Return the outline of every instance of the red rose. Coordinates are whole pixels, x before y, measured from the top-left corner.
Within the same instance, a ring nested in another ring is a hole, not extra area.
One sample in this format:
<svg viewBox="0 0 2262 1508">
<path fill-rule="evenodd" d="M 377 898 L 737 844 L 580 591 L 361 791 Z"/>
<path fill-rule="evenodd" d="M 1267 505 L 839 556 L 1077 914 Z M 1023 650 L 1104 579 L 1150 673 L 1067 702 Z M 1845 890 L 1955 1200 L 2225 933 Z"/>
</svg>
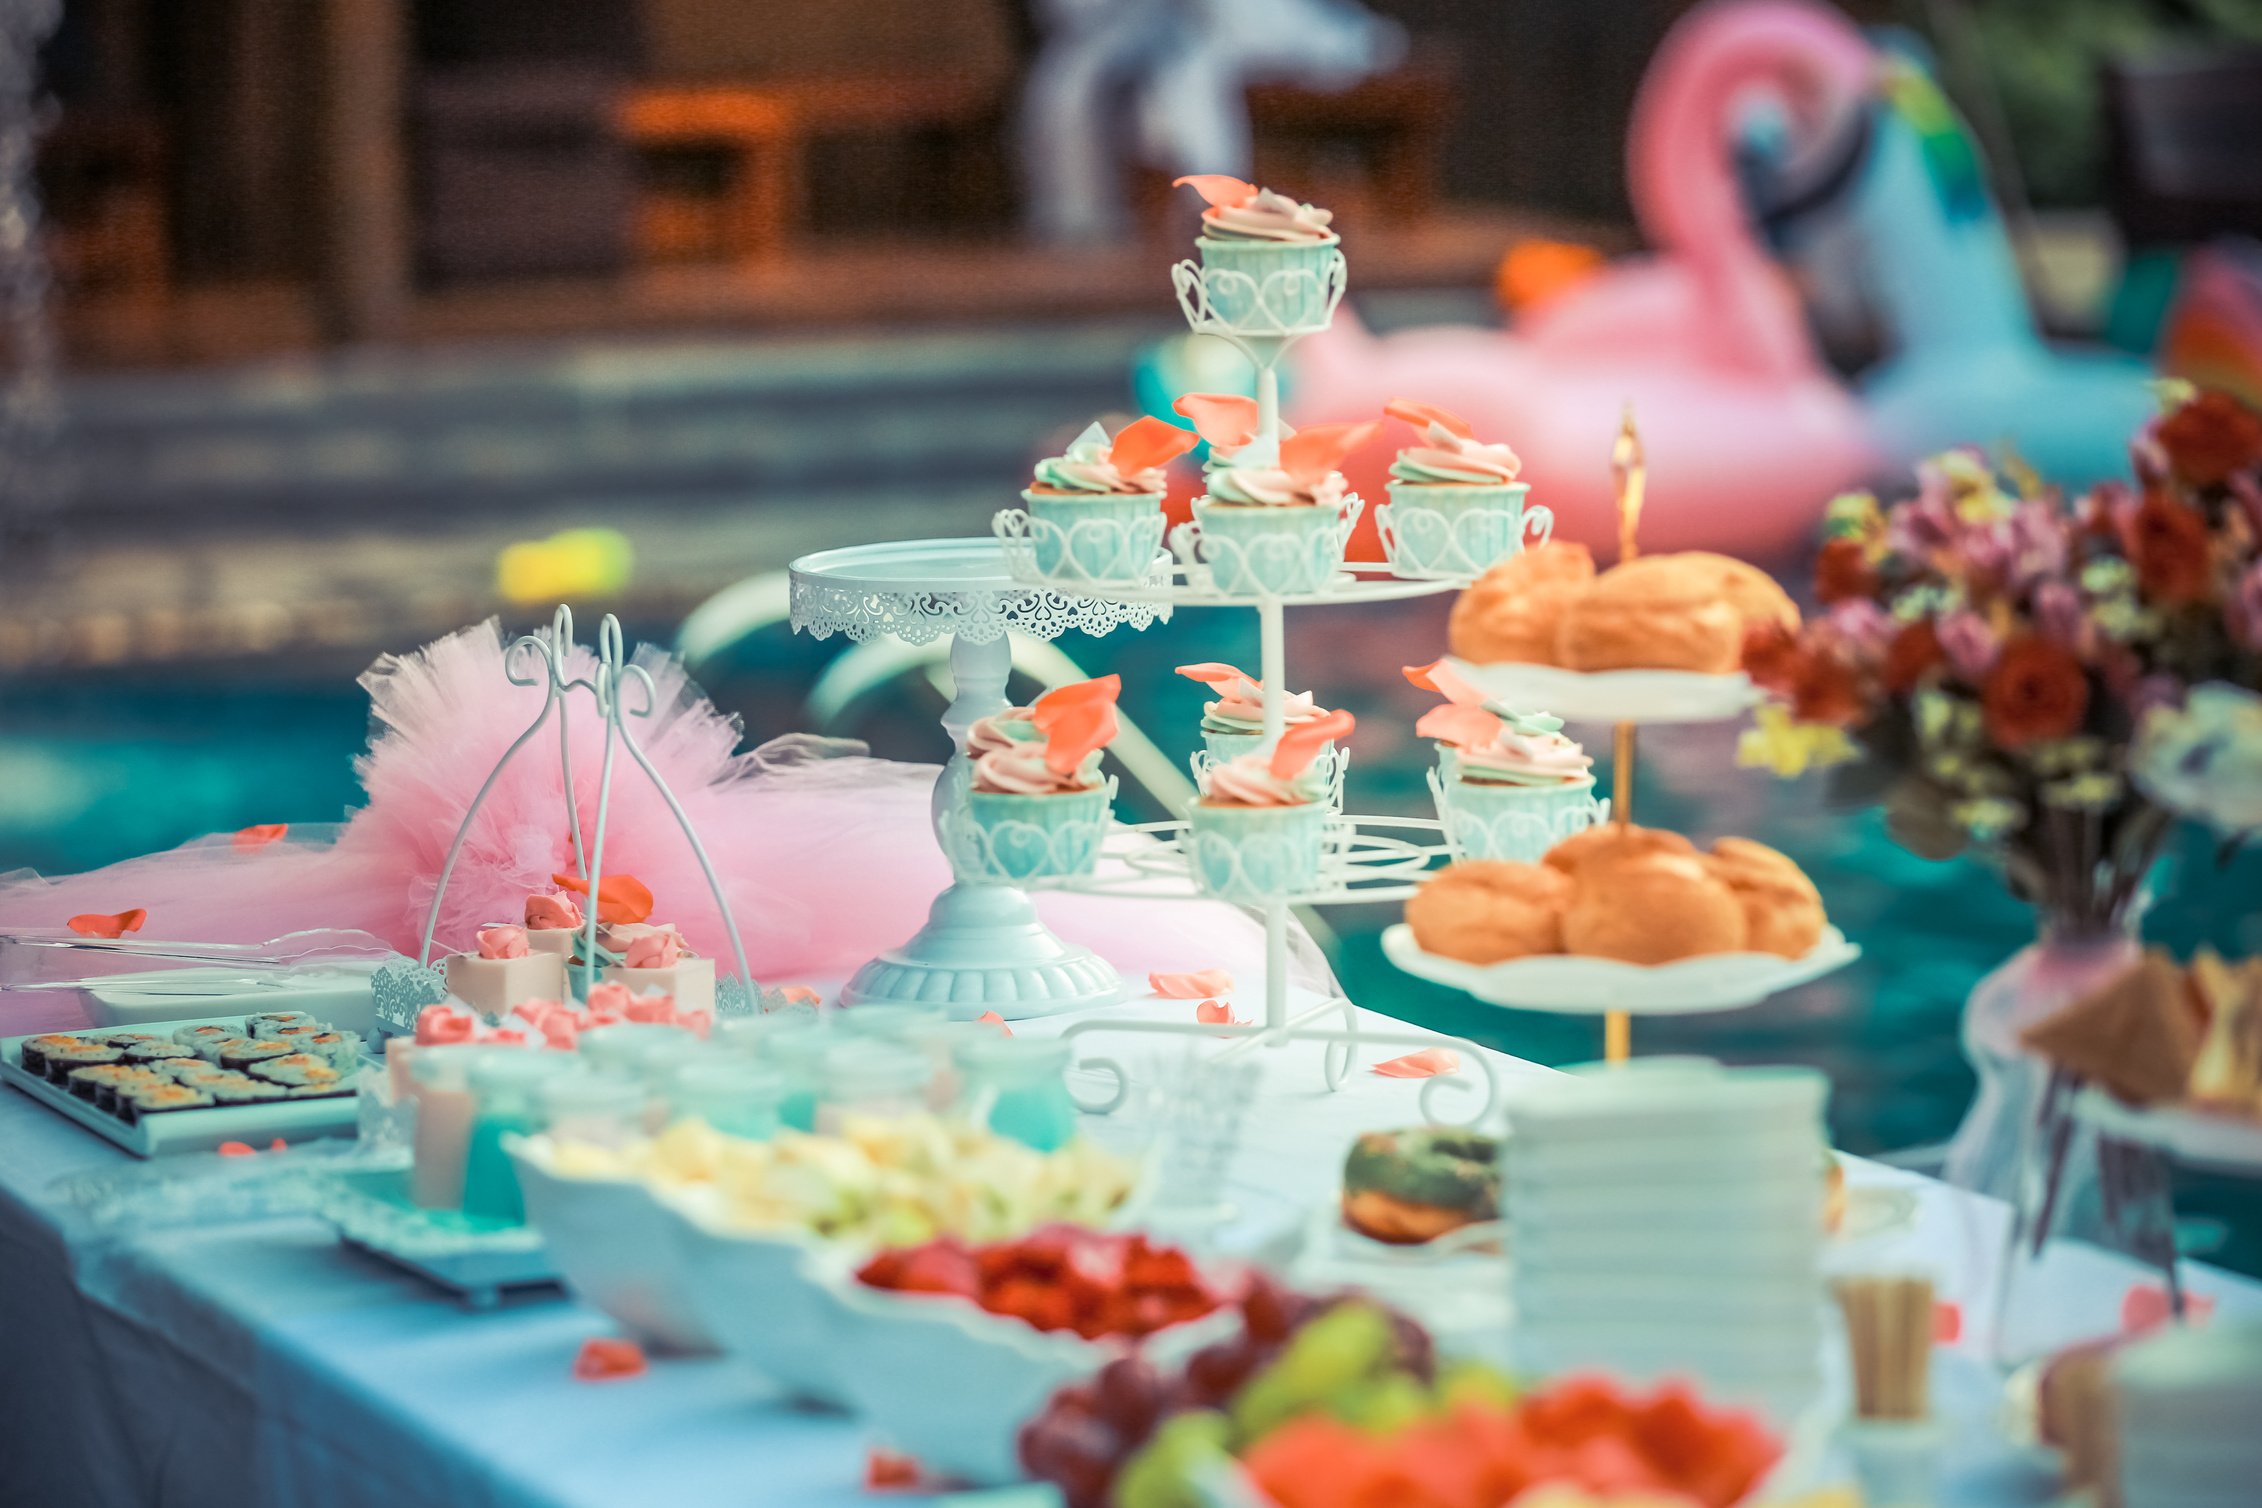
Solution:
<svg viewBox="0 0 2262 1508">
<path fill-rule="evenodd" d="M 1787 693 L 1794 687 L 1809 656 L 1797 633 L 1778 621 L 1771 620 L 1747 627 L 1742 650 L 1741 665 L 1754 683 L 1767 690 Z"/>
<path fill-rule="evenodd" d="M 2164 603 L 2179 604 L 2205 599 L 2211 586 L 2211 533 L 2202 514 L 2159 490 L 2148 491 L 2126 525 L 2124 543 L 2145 596 Z"/>
<path fill-rule="evenodd" d="M 1869 560 L 1866 548 L 1859 540 L 1840 536 L 1825 542 L 1818 557 L 1815 574 L 1815 588 L 1818 601 L 1826 607 L 1851 599 L 1874 599 L 1880 587 L 1878 576 Z"/>
<path fill-rule="evenodd" d="M 2157 422 L 2155 436 L 2177 478 L 2194 487 L 2221 484 L 2234 473 L 2262 463 L 2262 418 L 2227 393 L 2211 390 L 2200 393 Z"/>
<path fill-rule="evenodd" d="M 1945 663 L 1945 655 L 1932 620 L 1925 619 L 1913 622 L 1902 628 L 1887 647 L 1880 675 L 1887 690 L 1896 695 L 1907 695 L 1930 670 Z"/>
<path fill-rule="evenodd" d="M 1982 709 L 1987 733 L 1997 746 L 2008 751 L 2070 735 L 2080 727 L 2089 703 L 2089 683 L 2080 662 L 2069 651 L 2036 635 L 2022 634 L 2006 643 L 1982 690 Z"/>
<path fill-rule="evenodd" d="M 1821 723 L 1844 727 L 1858 724 L 1866 720 L 1870 709 L 1861 694 L 1859 684 L 1851 669 L 1833 656 L 1820 654 L 1810 656 L 1791 692 L 1793 715 L 1802 722 Z"/>
</svg>

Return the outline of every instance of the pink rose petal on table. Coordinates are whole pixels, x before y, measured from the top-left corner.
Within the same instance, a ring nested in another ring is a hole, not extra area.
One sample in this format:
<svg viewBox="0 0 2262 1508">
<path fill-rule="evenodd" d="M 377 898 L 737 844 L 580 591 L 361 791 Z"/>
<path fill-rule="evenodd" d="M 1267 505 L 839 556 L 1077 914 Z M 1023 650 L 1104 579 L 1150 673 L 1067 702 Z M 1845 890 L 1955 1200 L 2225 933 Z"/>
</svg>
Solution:
<svg viewBox="0 0 2262 1508">
<path fill-rule="evenodd" d="M 2169 1322 L 2171 1314 L 2168 1296 L 2164 1288 L 2157 1283 L 2139 1282 L 2131 1284 L 2125 1292 L 2121 1308 L 2121 1326 L 2124 1334 L 2141 1334 Z M 2213 1298 L 2187 1291 L 2184 1296 L 2186 1323 L 2199 1323 L 2211 1316 L 2215 1306 Z"/>
<path fill-rule="evenodd" d="M 1379 1076 L 1407 1079 L 1415 1079 L 1454 1073 L 1461 1068 L 1461 1056 L 1453 1049 L 1434 1048 L 1417 1051 L 1376 1064 L 1371 1072 Z"/>
<path fill-rule="evenodd" d="M 622 1379 L 641 1375 L 648 1369 L 645 1354 L 635 1342 L 623 1339 L 599 1337 L 586 1341 L 574 1359 L 572 1374 L 577 1380 L 598 1381 Z"/>
<path fill-rule="evenodd" d="M 1148 979 L 1152 994 L 1165 998 L 1203 999 L 1232 993 L 1233 977 L 1227 970 L 1212 968 L 1189 973 L 1151 973 Z"/>
<path fill-rule="evenodd" d="M 1933 1320 L 1933 1339 L 1937 1345 L 1955 1345 L 1961 1340 L 1963 1332 L 1963 1316 L 1961 1306 L 1953 1301 L 1942 1300 L 1935 1302 Z"/>
<path fill-rule="evenodd" d="M 814 1007 L 821 1005 L 821 994 L 815 989 L 805 985 L 785 985 L 779 991 L 780 998 L 788 1005 L 807 1005 Z"/>
<path fill-rule="evenodd" d="M 1196 1007 L 1195 1014 L 1197 1021 L 1203 1024 L 1239 1026 L 1249 1024 L 1246 1020 L 1233 1016 L 1230 1005 L 1225 1002 L 1213 999 L 1201 1001 Z"/>
<path fill-rule="evenodd" d="M 985 1012 L 975 1018 L 976 1023 L 995 1026 L 1002 1036 L 1011 1037 L 1013 1033 L 1003 1017 L 997 1012 L 993 1010 Z"/>
</svg>

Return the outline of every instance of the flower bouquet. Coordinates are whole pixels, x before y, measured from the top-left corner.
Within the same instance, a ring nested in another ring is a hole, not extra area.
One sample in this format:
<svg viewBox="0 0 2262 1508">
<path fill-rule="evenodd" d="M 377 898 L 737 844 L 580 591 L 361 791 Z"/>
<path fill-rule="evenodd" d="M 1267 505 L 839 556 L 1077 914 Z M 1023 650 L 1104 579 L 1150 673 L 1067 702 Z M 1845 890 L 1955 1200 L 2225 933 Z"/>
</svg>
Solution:
<svg viewBox="0 0 2262 1508">
<path fill-rule="evenodd" d="M 1943 859 L 1973 849 L 1999 865 L 2013 891 L 2037 907 L 2043 939 L 1981 985 L 1966 1015 L 1966 1047 L 1982 1070 L 1982 1093 L 1951 1154 L 1951 1177 L 2000 1190 L 2016 1164 L 2029 1099 L 2005 1081 L 2018 1061 L 2017 1033 L 2128 965 L 2145 880 L 2176 813 L 2204 816 L 2235 837 L 2262 821 L 2253 778 L 2262 765 L 2262 649 L 2262 419 L 2225 394 L 2176 389 L 2132 444 L 2133 478 L 2068 500 L 2012 461 L 1999 471 L 1973 450 L 1947 453 L 1918 468 L 1918 495 L 1885 508 L 1865 493 L 1833 501 L 1815 578 L 1820 611 L 1801 630 L 1755 629 L 1744 650 L 1747 670 L 1773 697 L 1741 740 L 1740 761 L 1791 776 L 1828 765 L 1839 796 L 1884 802 L 1889 831 L 1913 853 Z"/>
</svg>

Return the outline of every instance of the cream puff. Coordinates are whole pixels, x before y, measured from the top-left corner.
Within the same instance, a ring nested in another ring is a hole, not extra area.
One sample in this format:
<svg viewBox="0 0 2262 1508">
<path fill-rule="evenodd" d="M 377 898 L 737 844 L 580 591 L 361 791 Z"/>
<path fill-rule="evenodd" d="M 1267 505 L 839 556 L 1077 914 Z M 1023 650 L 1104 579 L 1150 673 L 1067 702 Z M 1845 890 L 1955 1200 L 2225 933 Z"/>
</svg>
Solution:
<svg viewBox="0 0 2262 1508">
<path fill-rule="evenodd" d="M 1752 950 L 1794 959 L 1803 957 L 1818 944 L 1827 920 L 1818 890 L 1799 866 L 1780 852 L 1748 839 L 1729 837 L 1718 840 L 1702 861 L 1709 872 L 1733 891 L 1743 908 L 1747 926 L 1747 944 Z"/>
<path fill-rule="evenodd" d="M 1423 883 L 1406 905 L 1405 917 L 1420 947 L 1427 953 L 1475 964 L 1488 964 L 1526 956 L 1564 951 L 1563 915 L 1574 887 L 1566 873 L 1544 866 L 1498 861 L 1463 861 L 1447 867 Z"/>
<path fill-rule="evenodd" d="M 1568 951 L 1648 966 L 1700 955 L 1743 951 L 1748 944 L 1744 911 L 1735 893 L 1714 877 L 1693 857 L 1654 852 L 1646 854 L 1604 857 L 1582 862 L 1576 874 L 1571 903 L 1563 918 L 1563 940 Z"/>
<path fill-rule="evenodd" d="M 1635 668 L 1673 669 L 1712 674 L 1732 673 L 1740 664 L 1744 625 L 1740 614 L 1721 593 L 1719 570 L 1673 555 L 1638 558 L 1602 574 L 1566 607 L 1557 626 L 1553 660 L 1570 669 L 1589 671 Z"/>
<path fill-rule="evenodd" d="M 1583 594 L 1596 578 L 1594 560 L 1585 546 L 1570 541 L 1551 541 L 1522 551 L 1494 565 L 1459 595 L 1449 619 L 1449 647 L 1455 656 L 1473 663 L 1521 662 L 1553 664 L 1558 621 L 1574 599 Z"/>
<path fill-rule="evenodd" d="M 1590 860 L 1659 854 L 1694 858 L 1698 851 L 1686 837 L 1668 830 L 1647 828 L 1629 823 L 1613 822 L 1586 828 L 1560 841 L 1544 855 L 1543 864 L 1572 875 Z"/>
</svg>

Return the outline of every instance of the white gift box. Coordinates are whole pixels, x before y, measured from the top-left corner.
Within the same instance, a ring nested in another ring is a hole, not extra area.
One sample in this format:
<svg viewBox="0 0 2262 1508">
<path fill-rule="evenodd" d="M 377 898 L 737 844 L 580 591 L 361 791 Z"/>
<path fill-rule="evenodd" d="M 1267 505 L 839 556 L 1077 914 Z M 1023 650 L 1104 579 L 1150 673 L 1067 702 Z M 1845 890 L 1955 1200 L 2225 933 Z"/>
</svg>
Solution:
<svg viewBox="0 0 2262 1508">
<path fill-rule="evenodd" d="M 529 1000 L 561 1000 L 566 994 L 565 960 L 556 953 L 531 951 L 524 957 L 490 960 L 471 953 L 452 954 L 443 963 L 449 994 L 489 1017 L 501 1017 L 516 1005 Z"/>
</svg>

